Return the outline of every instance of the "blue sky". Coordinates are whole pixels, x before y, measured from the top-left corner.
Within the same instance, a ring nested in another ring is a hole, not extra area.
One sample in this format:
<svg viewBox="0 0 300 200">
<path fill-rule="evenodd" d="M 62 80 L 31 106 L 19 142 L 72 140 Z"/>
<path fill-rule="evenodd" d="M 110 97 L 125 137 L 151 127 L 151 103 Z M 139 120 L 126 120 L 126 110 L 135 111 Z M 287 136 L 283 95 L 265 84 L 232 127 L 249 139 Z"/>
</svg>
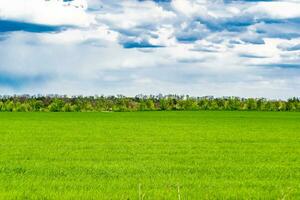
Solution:
<svg viewBox="0 0 300 200">
<path fill-rule="evenodd" d="M 0 94 L 48 94 L 89 95 L 102 94 L 106 95 L 119 94 L 127 95 L 146 94 L 188 94 L 196 96 L 207 96 L 205 95 L 278 98 L 282 99 L 300 95 L 300 2 L 296 0 L 169 0 L 75 0 L 71 1 L 55 0 L 0 0 Z"/>
</svg>

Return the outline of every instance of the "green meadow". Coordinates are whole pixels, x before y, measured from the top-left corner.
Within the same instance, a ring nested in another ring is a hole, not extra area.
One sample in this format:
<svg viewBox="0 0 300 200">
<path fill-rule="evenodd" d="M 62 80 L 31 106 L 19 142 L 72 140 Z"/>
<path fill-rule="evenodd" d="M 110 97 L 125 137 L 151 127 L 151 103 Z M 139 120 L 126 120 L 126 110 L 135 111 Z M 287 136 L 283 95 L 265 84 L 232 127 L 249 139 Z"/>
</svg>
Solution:
<svg viewBox="0 0 300 200">
<path fill-rule="evenodd" d="M 0 113 L 0 199 L 139 199 L 249 199 L 300 199 L 300 113 L 286 112 L 227 112 L 223 111 L 209 112 L 184 112 L 177 112 L 69 113 Z"/>
</svg>

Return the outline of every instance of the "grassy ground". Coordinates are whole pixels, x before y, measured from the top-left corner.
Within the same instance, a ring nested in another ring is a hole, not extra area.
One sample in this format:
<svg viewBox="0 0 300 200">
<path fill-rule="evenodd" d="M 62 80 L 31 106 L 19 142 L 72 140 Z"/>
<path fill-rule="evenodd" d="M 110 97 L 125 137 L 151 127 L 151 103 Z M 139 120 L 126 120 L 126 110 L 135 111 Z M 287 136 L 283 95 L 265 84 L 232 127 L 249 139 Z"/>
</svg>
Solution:
<svg viewBox="0 0 300 200">
<path fill-rule="evenodd" d="M 300 113 L 228 112 L 140 112 L 136 113 L 0 113 L 0 199 L 180 199 L 218 199 L 300 199 Z"/>
</svg>

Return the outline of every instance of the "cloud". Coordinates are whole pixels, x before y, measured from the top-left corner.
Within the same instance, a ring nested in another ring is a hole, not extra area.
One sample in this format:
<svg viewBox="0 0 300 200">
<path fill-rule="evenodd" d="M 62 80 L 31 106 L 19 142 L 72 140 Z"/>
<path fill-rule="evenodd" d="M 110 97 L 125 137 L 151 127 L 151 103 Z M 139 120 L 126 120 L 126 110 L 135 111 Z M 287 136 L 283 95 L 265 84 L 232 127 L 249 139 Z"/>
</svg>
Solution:
<svg viewBox="0 0 300 200">
<path fill-rule="evenodd" d="M 283 43 L 281 44 L 280 45 L 279 43 L 278 48 L 284 51 L 300 51 L 300 42 L 299 44 L 295 43 L 297 44 Z"/>
<path fill-rule="evenodd" d="M 70 26 L 81 26 L 85 27 L 89 25 L 93 22 L 93 16 L 89 15 L 85 10 L 87 7 L 87 3 L 83 0 L 78 0 L 74 1 L 66 2 L 62 0 L 0 0 L 0 19 L 10 21 L 14 21 L 32 24 L 37 24 L 55 26 L 67 25 Z"/>
<path fill-rule="evenodd" d="M 174 0 L 146 1 L 130 0 L 126 1 L 112 0 L 76 0 L 72 1 L 54 0 L 2 0 L 0 4 L 0 91 L 15 93 L 41 93 L 92 94 L 117 94 L 134 95 L 138 93 L 175 93 L 197 95 L 206 95 L 263 96 L 272 98 L 294 96 L 295 92 L 300 92 L 299 68 L 300 58 L 299 46 L 300 42 L 300 18 L 298 8 L 300 4 L 298 1 L 288 0 L 273 1 L 245 0 L 234 1 L 230 0 Z"/>
<path fill-rule="evenodd" d="M 300 11 L 299 13 L 300 8 L 300 4 L 295 2 L 274 1 L 269 1 L 271 2 L 260 2 L 246 10 L 246 13 L 256 16 L 256 18 L 265 18 L 278 19 L 282 19 L 299 18 L 300 16 Z"/>
</svg>

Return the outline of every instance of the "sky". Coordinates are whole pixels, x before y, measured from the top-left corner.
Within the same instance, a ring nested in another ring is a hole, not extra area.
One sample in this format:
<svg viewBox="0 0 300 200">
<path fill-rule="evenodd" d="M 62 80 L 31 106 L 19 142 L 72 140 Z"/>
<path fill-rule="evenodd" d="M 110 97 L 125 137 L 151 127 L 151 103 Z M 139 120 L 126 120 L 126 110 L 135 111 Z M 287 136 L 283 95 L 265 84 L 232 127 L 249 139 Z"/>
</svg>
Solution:
<svg viewBox="0 0 300 200">
<path fill-rule="evenodd" d="M 188 94 L 194 96 L 216 96 L 263 97 L 275 99 L 284 99 L 300 95 L 300 0 L 294 0 L 121 0 L 0 0 L 0 94 L 55 94 L 78 95 L 111 95 L 122 94 L 130 97 L 139 94 Z"/>
</svg>

